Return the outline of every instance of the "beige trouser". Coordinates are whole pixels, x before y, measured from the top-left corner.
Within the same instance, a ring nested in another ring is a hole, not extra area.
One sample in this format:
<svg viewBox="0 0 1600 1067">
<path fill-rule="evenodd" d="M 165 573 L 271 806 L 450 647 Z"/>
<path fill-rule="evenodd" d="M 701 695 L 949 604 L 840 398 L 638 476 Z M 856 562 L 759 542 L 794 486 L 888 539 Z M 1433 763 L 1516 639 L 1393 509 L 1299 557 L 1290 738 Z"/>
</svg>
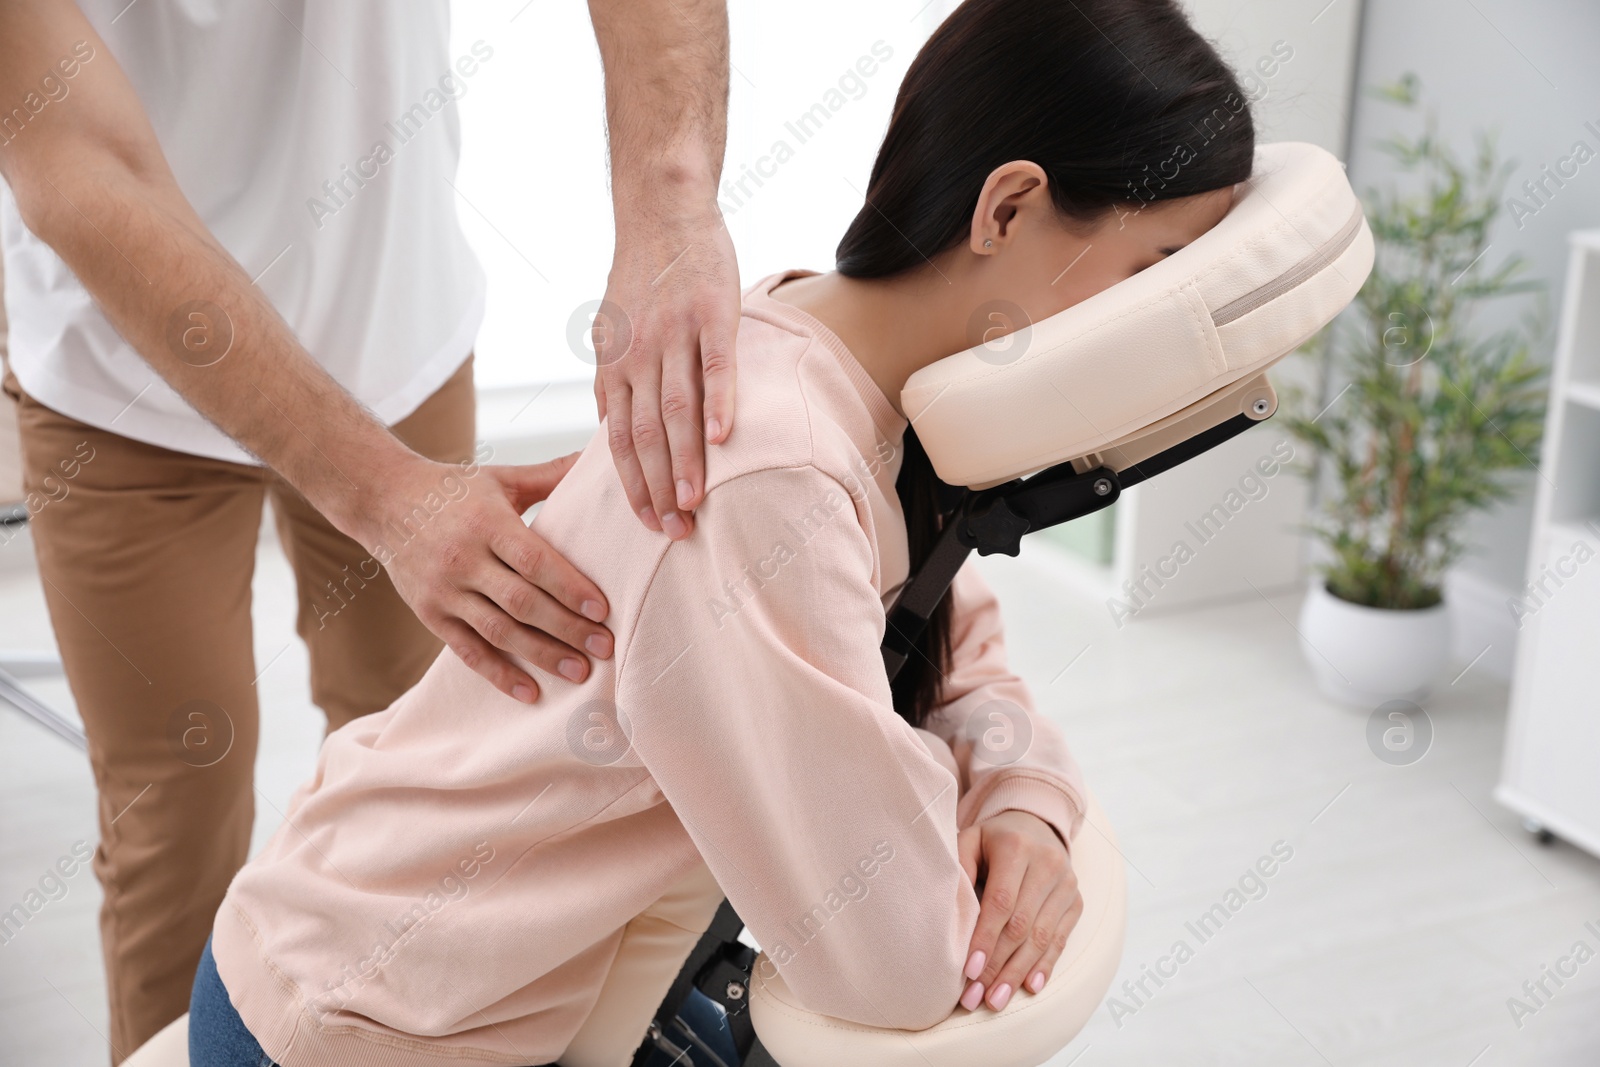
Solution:
<svg viewBox="0 0 1600 1067">
<path fill-rule="evenodd" d="M 418 680 L 443 646 L 415 617 L 382 572 L 373 580 L 369 553 L 335 529 L 281 478 L 260 468 L 190 455 L 134 441 L 59 414 L 23 393 L 8 371 L 4 389 L 18 404 L 25 488 L 47 502 L 33 514 L 32 529 L 48 607 L 74 698 L 85 725 L 99 800 L 99 843 L 93 866 L 104 891 L 101 932 L 109 998 L 113 1065 L 186 1010 L 196 966 L 224 891 L 247 856 L 254 812 L 253 772 L 257 743 L 258 710 L 251 616 L 251 586 L 264 497 L 271 497 L 280 541 L 296 574 L 299 634 L 309 648 L 312 696 L 332 729 L 386 706 Z M 415 450 L 438 461 L 461 462 L 472 456 L 475 407 L 471 360 L 393 432 Z"/>
</svg>

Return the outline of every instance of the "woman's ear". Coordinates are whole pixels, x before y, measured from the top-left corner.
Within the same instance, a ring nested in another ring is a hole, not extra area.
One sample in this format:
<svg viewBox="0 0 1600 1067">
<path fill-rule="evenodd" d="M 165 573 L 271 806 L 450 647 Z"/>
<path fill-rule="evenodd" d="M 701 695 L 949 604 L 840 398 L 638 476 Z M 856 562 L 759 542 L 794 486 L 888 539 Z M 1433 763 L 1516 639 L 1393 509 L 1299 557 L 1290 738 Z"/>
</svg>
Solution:
<svg viewBox="0 0 1600 1067">
<path fill-rule="evenodd" d="M 1052 207 L 1048 189 L 1048 180 L 1042 168 L 1029 160 L 1007 162 L 991 172 L 981 190 L 972 220 L 969 247 L 977 255 L 990 255 L 1002 248 L 1015 234 L 1014 223 L 1019 216 Z"/>
</svg>

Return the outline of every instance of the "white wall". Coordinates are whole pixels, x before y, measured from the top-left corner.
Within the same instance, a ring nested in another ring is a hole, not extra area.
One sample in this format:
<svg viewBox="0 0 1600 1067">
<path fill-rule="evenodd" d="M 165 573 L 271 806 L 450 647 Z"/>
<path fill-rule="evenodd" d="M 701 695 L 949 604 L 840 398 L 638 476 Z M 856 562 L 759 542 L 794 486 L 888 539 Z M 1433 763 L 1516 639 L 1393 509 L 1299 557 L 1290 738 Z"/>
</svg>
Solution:
<svg viewBox="0 0 1600 1067">
<path fill-rule="evenodd" d="M 1114 590 L 1107 609 L 1118 620 L 1207 601 L 1250 597 L 1301 582 L 1305 568 L 1304 542 L 1299 530 L 1306 517 L 1308 491 L 1302 481 L 1273 462 L 1285 455 L 1299 457 L 1289 435 L 1272 420 L 1131 491 L 1119 501 L 1115 585 L 1138 580 L 1147 570 L 1177 574 L 1158 587 L 1147 577 L 1136 593 Z M 1355 0 L 1194 0 L 1186 5 L 1194 22 L 1238 72 L 1252 98 L 1259 141 L 1304 140 L 1343 156 L 1360 12 Z M 1305 357 L 1293 356 L 1276 367 L 1270 377 L 1281 392 L 1290 382 L 1315 387 L 1315 369 Z M 1218 532 L 1197 531 L 1196 520 L 1221 503 L 1232 515 Z M 1190 561 L 1174 566 L 1180 543 L 1192 553 Z M 1269 478 L 1259 477 L 1263 469 L 1276 472 Z"/>
<path fill-rule="evenodd" d="M 1508 193 L 1569 153 L 1580 139 L 1600 153 L 1600 136 L 1584 126 L 1600 119 L 1600 3 L 1575 0 L 1368 0 L 1360 57 L 1360 77 L 1364 86 L 1388 82 L 1411 70 L 1421 77 L 1427 100 L 1438 108 L 1442 134 L 1469 149 L 1476 130 L 1496 130 L 1503 154 L 1518 161 Z M 1479 548 L 1454 574 L 1447 593 L 1458 609 L 1458 653 L 1468 659 L 1492 644 L 1484 663 L 1498 674 L 1508 673 L 1514 634 L 1505 602 L 1523 582 L 1536 474 L 1530 469 L 1515 479 L 1521 488 L 1515 501 L 1471 522 L 1467 538 Z M 1488 260 L 1519 252 L 1530 260 L 1530 274 L 1548 282 L 1553 312 L 1559 299 L 1567 257 L 1565 242 L 1568 231 L 1600 225 L 1600 161 L 1590 162 L 1520 225 L 1504 216 L 1493 233 Z M 1415 121 L 1389 104 L 1358 98 L 1353 124 L 1351 174 L 1359 189 L 1386 183 L 1394 173 L 1391 162 L 1371 145 L 1394 130 L 1413 131 Z M 1505 313 L 1487 312 L 1478 320 L 1488 328 L 1508 322 Z M 1551 335 L 1537 352 L 1546 363 L 1555 344 Z M 1600 478 L 1599 456 L 1591 470 L 1568 475 Z"/>
<path fill-rule="evenodd" d="M 613 242 L 605 179 L 600 66 L 583 5 L 526 5 L 526 0 L 476 0 L 456 4 L 454 34 L 458 51 L 481 38 L 497 50 L 463 101 L 462 221 L 490 276 L 489 312 L 479 343 L 479 383 L 488 387 L 555 380 L 572 384 L 546 393 L 522 421 L 550 422 L 567 411 L 574 440 L 581 440 L 592 411 L 578 383 L 591 368 L 568 348 L 567 325 L 576 307 L 602 293 Z M 722 202 L 746 282 L 787 266 L 830 267 L 835 243 L 856 210 L 901 77 L 924 38 L 955 5 L 954 0 L 811 0 L 806 5 L 730 0 L 733 74 Z M 1248 81 L 1262 139 L 1308 139 L 1343 154 L 1359 8 L 1355 0 L 1192 0 L 1192 17 Z M 1301 580 L 1305 488 L 1288 473 L 1271 479 L 1268 497 L 1250 503 L 1150 605 L 1157 609 L 1223 597 L 1254 596 L 1249 584 L 1269 590 Z M 1285 435 L 1271 423 L 1129 494 L 1119 509 L 1119 568 L 1125 576 L 1169 553 L 1189 522 L 1223 499 Z M 792 122 L 820 102 L 831 116 L 820 130 L 802 137 Z M 1309 372 L 1286 365 L 1274 378 L 1282 383 Z M 519 392 L 507 402 L 519 412 L 527 401 Z M 864 56 L 873 73 L 859 74 Z"/>
<path fill-rule="evenodd" d="M 592 369 L 568 348 L 567 325 L 576 307 L 603 294 L 614 241 L 606 170 L 601 66 L 585 4 L 531 3 L 524 0 L 457 0 L 453 7 L 453 55 L 481 39 L 495 50 L 462 99 L 463 155 L 459 180 L 461 221 L 489 276 L 489 309 L 478 347 L 477 375 L 481 387 L 590 378 Z M 730 0 L 731 50 L 730 124 L 721 203 L 739 253 L 744 283 L 788 267 L 832 268 L 834 245 L 858 207 L 902 75 L 924 39 L 953 4 L 950 0 L 809 0 L 804 4 L 781 4 L 766 0 Z M 803 138 L 786 124 L 821 102 L 829 110 L 827 123 Z M 867 56 L 870 75 L 855 66 Z"/>
<path fill-rule="evenodd" d="M 452 4 L 452 55 L 459 55 L 480 38 L 495 51 L 492 59 L 482 64 L 459 104 L 463 129 L 458 208 L 464 230 L 488 275 L 488 311 L 478 340 L 475 372 L 479 387 L 591 377 L 593 371 L 568 349 L 564 328 L 575 307 L 602 294 L 612 248 L 613 233 L 607 185 L 601 64 L 584 3 L 529 3 L 525 0 L 458 0 Z"/>
</svg>

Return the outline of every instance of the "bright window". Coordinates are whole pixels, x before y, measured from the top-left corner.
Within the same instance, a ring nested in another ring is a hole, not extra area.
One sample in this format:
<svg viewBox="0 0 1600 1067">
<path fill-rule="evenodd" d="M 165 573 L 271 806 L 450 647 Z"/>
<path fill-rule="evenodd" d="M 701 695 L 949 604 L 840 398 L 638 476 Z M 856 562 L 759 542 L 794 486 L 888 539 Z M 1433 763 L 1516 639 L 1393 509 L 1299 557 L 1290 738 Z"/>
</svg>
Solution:
<svg viewBox="0 0 1600 1067">
<path fill-rule="evenodd" d="M 463 155 L 458 183 L 461 222 L 489 277 L 488 313 L 478 344 L 477 374 L 481 387 L 588 378 L 593 370 L 568 347 L 568 325 L 578 306 L 602 296 L 614 241 L 605 160 L 603 93 L 599 58 L 585 4 L 520 0 L 458 0 L 453 7 L 452 56 L 463 54 L 479 39 L 494 50 L 462 97 Z M 916 50 L 955 0 L 810 0 L 802 5 L 759 0 L 730 0 L 732 77 L 728 144 L 721 201 L 739 256 L 744 284 L 786 267 L 831 268 L 835 243 L 857 210 L 900 80 Z"/>
</svg>

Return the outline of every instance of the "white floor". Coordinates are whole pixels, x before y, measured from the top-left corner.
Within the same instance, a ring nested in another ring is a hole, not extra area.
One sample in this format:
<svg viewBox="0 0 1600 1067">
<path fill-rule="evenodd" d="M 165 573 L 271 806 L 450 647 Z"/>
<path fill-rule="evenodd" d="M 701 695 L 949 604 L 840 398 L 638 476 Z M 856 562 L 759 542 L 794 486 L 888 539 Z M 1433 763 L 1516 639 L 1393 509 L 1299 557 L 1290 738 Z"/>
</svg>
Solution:
<svg viewBox="0 0 1600 1067">
<path fill-rule="evenodd" d="M 1013 660 L 1068 735 L 1118 833 L 1129 864 L 1131 915 L 1124 966 L 1108 1003 L 1053 1065 L 1320 1065 L 1484 1067 L 1600 1064 L 1600 962 L 1587 965 L 1519 1028 L 1506 1004 L 1578 940 L 1600 943 L 1583 925 L 1600 919 L 1600 861 L 1563 844 L 1540 847 L 1489 796 L 1498 771 L 1506 686 L 1470 670 L 1429 706 L 1436 737 L 1429 755 L 1409 768 L 1385 765 L 1366 747 L 1366 714 L 1332 706 L 1312 695 L 1291 626 L 1297 598 L 1262 599 L 1113 627 L 1103 604 L 1081 591 L 1047 546 L 1032 546 L 1022 559 L 984 561 L 1006 604 Z M 0 950 L 0 1066 L 104 1064 L 105 1017 L 95 919 L 100 894 L 87 871 Z M 82 755 L 0 707 L 0 910 L 17 901 L 77 840 L 94 841 L 94 800 Z M 287 795 L 311 768 L 322 725 L 307 696 L 305 655 L 292 633 L 292 589 L 282 556 L 267 542 L 257 571 L 257 650 L 266 715 L 260 756 L 258 845 L 273 828 Z M 5 554 L 29 551 L 21 541 L 0 547 L 0 648 L 46 649 L 50 641 L 35 578 L 6 564 Z M 1203 945 L 1185 925 L 1215 905 L 1274 844 L 1293 856 Z M 1163 986 L 1123 991 L 1182 939 L 1196 951 Z M 58 707 L 71 705 L 63 683 L 37 679 L 33 690 Z"/>
</svg>

